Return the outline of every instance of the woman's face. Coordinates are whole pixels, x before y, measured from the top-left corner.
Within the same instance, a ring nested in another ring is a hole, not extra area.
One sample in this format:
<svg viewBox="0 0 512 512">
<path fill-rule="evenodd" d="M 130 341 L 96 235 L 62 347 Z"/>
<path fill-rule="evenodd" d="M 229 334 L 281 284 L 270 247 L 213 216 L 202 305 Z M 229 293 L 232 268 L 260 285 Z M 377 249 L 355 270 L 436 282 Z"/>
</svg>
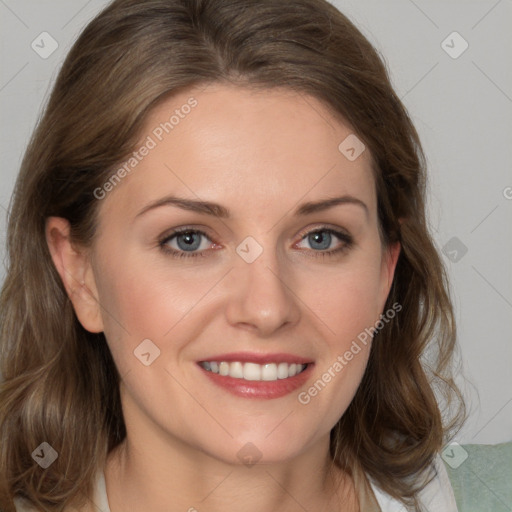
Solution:
<svg viewBox="0 0 512 512">
<path fill-rule="evenodd" d="M 365 370 L 370 348 L 369 329 L 379 321 L 392 280 L 399 247 L 385 252 L 379 239 L 376 194 L 368 155 L 348 127 L 335 120 L 316 99 L 287 90 L 254 91 L 215 83 L 202 92 L 189 90 L 162 102 L 146 119 L 136 157 L 99 192 L 99 230 L 92 250 L 90 287 L 100 306 L 101 319 L 97 325 L 84 325 L 91 330 L 103 330 L 122 379 L 121 391 L 128 434 L 144 440 L 145 449 L 158 451 L 159 443 L 180 443 L 227 462 L 273 462 L 287 460 L 326 441 L 328 434 L 351 402 Z"/>
</svg>

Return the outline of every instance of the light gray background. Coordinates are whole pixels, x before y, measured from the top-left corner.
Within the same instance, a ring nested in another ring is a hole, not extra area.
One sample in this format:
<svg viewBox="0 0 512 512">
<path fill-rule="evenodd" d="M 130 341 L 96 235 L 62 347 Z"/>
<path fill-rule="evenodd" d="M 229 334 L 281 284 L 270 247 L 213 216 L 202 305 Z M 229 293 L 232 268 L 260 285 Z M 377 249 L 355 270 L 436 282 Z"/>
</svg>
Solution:
<svg viewBox="0 0 512 512">
<path fill-rule="evenodd" d="M 335 0 L 334 4 L 352 19 L 384 56 L 390 70 L 394 86 L 407 107 L 420 134 L 429 161 L 430 181 L 429 207 L 432 230 L 440 250 L 454 236 L 468 249 L 465 255 L 458 249 L 445 256 L 452 284 L 465 375 L 470 384 L 461 380 L 471 411 L 470 418 L 456 440 L 461 443 L 496 443 L 512 440 L 512 239 L 511 235 L 512 205 L 511 139 L 512 101 L 512 0 L 455 1 L 428 0 Z M 103 0 L 0 0 L 1 77 L 0 82 L 1 135 L 0 202 L 0 257 L 4 255 L 6 210 L 24 149 L 58 70 L 68 50 L 82 28 L 107 2 Z M 43 32 L 48 32 L 60 45 L 51 56 L 43 60 L 30 45 Z M 450 57 L 442 46 L 458 54 L 464 41 L 448 36 L 456 30 L 470 46 L 457 58 Z M 0 269 L 0 283 L 6 274 L 2 265 Z"/>
</svg>

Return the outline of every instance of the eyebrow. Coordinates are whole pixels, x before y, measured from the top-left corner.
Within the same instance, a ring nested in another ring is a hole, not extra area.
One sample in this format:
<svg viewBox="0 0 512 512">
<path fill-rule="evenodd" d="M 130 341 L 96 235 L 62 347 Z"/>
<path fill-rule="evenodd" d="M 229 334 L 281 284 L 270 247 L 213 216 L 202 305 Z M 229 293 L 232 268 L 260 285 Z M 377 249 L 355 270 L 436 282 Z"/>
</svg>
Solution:
<svg viewBox="0 0 512 512">
<path fill-rule="evenodd" d="M 165 206 L 174 206 L 186 210 L 208 215 L 219 218 L 231 218 L 230 210 L 219 204 L 207 201 L 187 199 L 174 196 L 167 196 L 147 205 L 137 214 L 135 218 L 139 217 L 151 210 Z M 304 203 L 294 211 L 294 215 L 299 216 L 304 216 L 326 210 L 339 205 L 351 204 L 361 206 L 364 210 L 368 218 L 369 210 L 366 204 L 361 200 L 350 195 L 342 196 Z"/>
</svg>

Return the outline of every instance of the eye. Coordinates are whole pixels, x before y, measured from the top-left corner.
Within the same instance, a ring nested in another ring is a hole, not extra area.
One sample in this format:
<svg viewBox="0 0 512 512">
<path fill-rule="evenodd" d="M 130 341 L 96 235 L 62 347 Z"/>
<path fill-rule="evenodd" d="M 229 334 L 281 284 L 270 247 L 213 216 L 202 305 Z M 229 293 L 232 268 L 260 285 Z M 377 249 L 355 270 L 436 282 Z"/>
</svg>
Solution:
<svg viewBox="0 0 512 512">
<path fill-rule="evenodd" d="M 301 241 L 296 247 L 300 247 L 302 243 L 307 242 L 312 250 L 322 256 L 328 256 L 337 254 L 346 251 L 352 247 L 353 243 L 353 238 L 349 234 L 326 227 L 323 227 L 309 232 L 302 236 Z"/>
<path fill-rule="evenodd" d="M 205 251 L 213 243 L 203 231 L 189 228 L 184 228 L 175 231 L 158 242 L 160 247 L 165 252 L 175 257 L 192 257 L 205 256 Z"/>
<path fill-rule="evenodd" d="M 165 253 L 177 258 L 203 257 L 208 255 L 208 248 L 215 244 L 203 231 L 196 229 L 187 227 L 178 229 L 167 235 L 158 242 L 160 249 Z M 307 242 L 314 256 L 324 257 L 333 256 L 349 250 L 353 244 L 353 238 L 349 234 L 326 227 L 322 227 L 301 235 L 301 240 L 296 246 L 302 249 L 301 244 Z"/>
</svg>

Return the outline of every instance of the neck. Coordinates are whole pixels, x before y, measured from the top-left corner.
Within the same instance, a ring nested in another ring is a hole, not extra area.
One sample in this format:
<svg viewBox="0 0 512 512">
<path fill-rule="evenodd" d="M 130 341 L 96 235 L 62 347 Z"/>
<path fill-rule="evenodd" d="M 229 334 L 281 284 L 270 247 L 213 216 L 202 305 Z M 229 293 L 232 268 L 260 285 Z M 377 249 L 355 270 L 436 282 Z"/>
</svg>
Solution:
<svg viewBox="0 0 512 512">
<path fill-rule="evenodd" d="M 328 439 L 290 461 L 247 466 L 218 460 L 190 446 L 173 439 L 160 446 L 155 441 L 143 447 L 135 445 L 128 434 L 124 442 L 109 454 L 105 470 L 106 485 L 111 512 L 118 512 L 123 510 L 163 512 L 185 511 L 234 512 L 242 508 L 246 512 L 255 512 L 263 510 L 276 510 L 287 512 L 302 510 L 311 510 L 326 512 L 357 511 L 358 507 L 352 479 L 338 468 L 334 467 L 329 456 Z"/>
</svg>

